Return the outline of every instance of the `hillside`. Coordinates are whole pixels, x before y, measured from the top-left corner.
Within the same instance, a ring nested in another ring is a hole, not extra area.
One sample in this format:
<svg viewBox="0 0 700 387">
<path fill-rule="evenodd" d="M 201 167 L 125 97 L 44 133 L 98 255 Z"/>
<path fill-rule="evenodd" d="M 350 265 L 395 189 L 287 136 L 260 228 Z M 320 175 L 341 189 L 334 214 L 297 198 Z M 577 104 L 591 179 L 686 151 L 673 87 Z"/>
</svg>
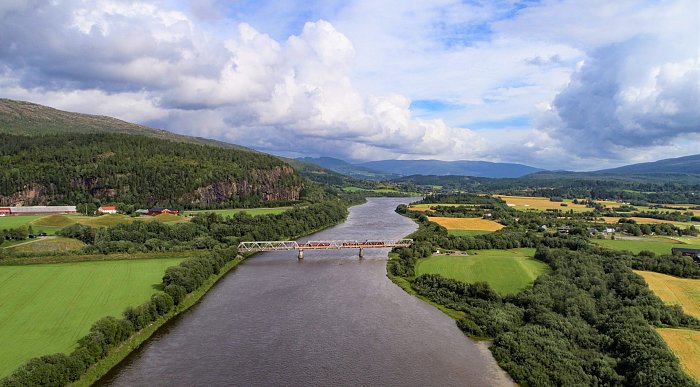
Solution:
<svg viewBox="0 0 700 387">
<path fill-rule="evenodd" d="M 510 178 L 519 177 L 544 170 L 521 164 L 507 163 L 497 163 L 481 161 L 470 161 L 466 160 L 452 161 L 430 160 L 383 160 L 363 163 L 359 164 L 359 166 L 387 173 L 391 173 L 404 176 L 413 175 L 452 175 L 499 178 Z"/>
<path fill-rule="evenodd" d="M 71 204 L 98 201 L 103 203 L 120 202 L 142 206 L 176 206 L 188 208 L 209 208 L 254 205 L 270 201 L 299 201 L 304 185 L 303 180 L 293 168 L 275 157 L 260 153 L 179 142 L 134 135 L 107 133 L 97 134 L 65 133 L 32 137 L 0 134 L 0 205 Z"/>
<path fill-rule="evenodd" d="M 616 168 L 602 170 L 593 172 L 597 174 L 638 174 L 661 173 L 696 174 L 700 174 L 700 154 L 676 158 L 664 159 L 653 162 L 641 163 L 624 166 Z"/>
<path fill-rule="evenodd" d="M 180 135 L 167 131 L 153 128 L 124 121 L 111 117 L 69 112 L 56 109 L 46 106 L 28 102 L 5 99 L 0 99 L 0 133 L 35 136 L 48 134 L 71 133 L 111 133 L 132 134 L 174 141 L 215 146 L 230 149 L 253 150 L 237 145 L 203 138 Z"/>
<path fill-rule="evenodd" d="M 296 159 L 304 162 L 313 163 L 338 173 L 355 178 L 360 179 L 383 180 L 388 180 L 401 176 L 397 174 L 384 172 L 365 167 L 358 165 L 352 164 L 340 159 L 329 157 L 320 157 L 316 158 L 310 157 Z"/>
</svg>

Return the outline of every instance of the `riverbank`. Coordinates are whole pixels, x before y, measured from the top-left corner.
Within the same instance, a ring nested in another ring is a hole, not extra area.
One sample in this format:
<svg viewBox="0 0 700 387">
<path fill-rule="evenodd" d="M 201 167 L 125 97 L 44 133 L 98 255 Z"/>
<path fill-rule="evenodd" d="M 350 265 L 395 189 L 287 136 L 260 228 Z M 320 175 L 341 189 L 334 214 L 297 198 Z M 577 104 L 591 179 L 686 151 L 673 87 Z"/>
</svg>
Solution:
<svg viewBox="0 0 700 387">
<path fill-rule="evenodd" d="M 238 255 L 235 259 L 224 266 L 221 270 L 219 274 L 212 277 L 207 280 L 204 285 L 186 296 L 175 309 L 135 334 L 118 346 L 112 349 L 107 356 L 88 369 L 84 375 L 77 381 L 69 385 L 76 387 L 88 387 L 92 385 L 105 375 L 125 358 L 133 351 L 137 349 L 153 335 L 161 327 L 174 318 L 187 310 L 198 302 L 218 281 L 252 254 L 246 256 Z"/>
</svg>

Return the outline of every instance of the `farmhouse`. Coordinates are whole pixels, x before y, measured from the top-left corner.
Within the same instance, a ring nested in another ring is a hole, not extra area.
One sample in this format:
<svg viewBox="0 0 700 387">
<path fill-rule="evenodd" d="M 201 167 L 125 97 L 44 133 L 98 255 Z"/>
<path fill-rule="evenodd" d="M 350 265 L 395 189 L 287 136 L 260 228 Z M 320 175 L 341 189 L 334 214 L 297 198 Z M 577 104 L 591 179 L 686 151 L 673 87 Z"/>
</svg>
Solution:
<svg viewBox="0 0 700 387">
<path fill-rule="evenodd" d="M 149 209 L 146 215 L 150 215 L 152 216 L 162 214 L 179 214 L 179 210 L 172 208 L 163 208 L 157 207 L 159 208 L 153 208 Z"/>
<path fill-rule="evenodd" d="M 100 213 L 107 214 L 116 214 L 117 212 L 117 210 L 115 206 L 100 206 L 97 211 Z"/>
<path fill-rule="evenodd" d="M 40 215 L 59 214 L 73 214 L 77 213 L 76 206 L 22 206 L 18 207 L 0 207 L 0 214 L 9 215 L 35 215 L 42 214 Z"/>
</svg>

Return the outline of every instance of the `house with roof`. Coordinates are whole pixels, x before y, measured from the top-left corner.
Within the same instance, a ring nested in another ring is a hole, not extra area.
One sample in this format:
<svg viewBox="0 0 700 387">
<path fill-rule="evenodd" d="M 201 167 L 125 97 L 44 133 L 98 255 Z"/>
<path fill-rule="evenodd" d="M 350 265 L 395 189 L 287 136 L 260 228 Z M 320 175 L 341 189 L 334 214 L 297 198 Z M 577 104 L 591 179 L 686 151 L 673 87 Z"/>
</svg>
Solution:
<svg viewBox="0 0 700 387">
<path fill-rule="evenodd" d="M 116 214 L 117 212 L 116 206 L 102 206 L 97 209 L 98 213 L 105 214 Z"/>
</svg>

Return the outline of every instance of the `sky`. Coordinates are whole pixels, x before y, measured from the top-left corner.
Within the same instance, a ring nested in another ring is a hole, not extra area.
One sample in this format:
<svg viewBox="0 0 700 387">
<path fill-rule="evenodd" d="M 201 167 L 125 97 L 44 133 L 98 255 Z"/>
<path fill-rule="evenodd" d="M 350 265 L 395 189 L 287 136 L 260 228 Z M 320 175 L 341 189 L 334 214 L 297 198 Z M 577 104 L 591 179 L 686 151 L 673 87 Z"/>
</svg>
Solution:
<svg viewBox="0 0 700 387">
<path fill-rule="evenodd" d="M 548 169 L 590 170 L 700 153 L 700 2 L 696 0 L 611 1 L 585 0 L 574 1 L 336 0 L 271 1 L 163 0 L 147 1 L 85 0 L 3 0 L 0 4 L 0 97 L 29 101 L 76 112 L 106 115 L 179 133 L 227 141 L 286 157 L 329 156 L 352 161 L 403 159 L 479 160 L 520 163 Z"/>
</svg>

